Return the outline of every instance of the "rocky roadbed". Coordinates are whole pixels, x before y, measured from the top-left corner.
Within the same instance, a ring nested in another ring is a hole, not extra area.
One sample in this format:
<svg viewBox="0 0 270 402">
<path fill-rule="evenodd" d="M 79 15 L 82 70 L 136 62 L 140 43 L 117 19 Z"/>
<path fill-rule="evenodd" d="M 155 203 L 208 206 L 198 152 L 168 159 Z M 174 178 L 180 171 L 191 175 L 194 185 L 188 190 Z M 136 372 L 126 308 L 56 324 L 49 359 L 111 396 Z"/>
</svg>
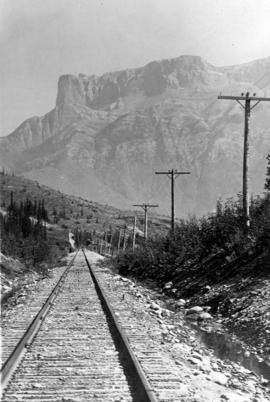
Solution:
<svg viewBox="0 0 270 402">
<path fill-rule="evenodd" d="M 49 270 L 44 274 L 39 274 L 35 272 L 20 273 L 17 277 L 2 272 L 2 280 L 1 293 L 2 299 L 1 308 L 2 312 L 1 317 L 2 350 L 1 357 L 1 364 L 3 364 L 13 350 L 20 338 L 26 330 L 40 309 L 66 268 L 66 262 L 70 260 L 72 256 L 71 254 L 61 265 Z M 17 260 L 13 260 L 18 264 Z"/>
<path fill-rule="evenodd" d="M 1 277 L 1 304 L 4 312 L 6 301 L 10 307 L 10 305 L 14 305 L 21 304 L 29 293 L 34 289 L 39 282 L 45 279 L 49 280 L 53 278 L 53 273 L 61 266 L 66 265 L 66 259 L 63 259 L 57 268 L 45 268 L 39 272 L 32 269 L 27 270 L 23 263 L 16 259 L 11 257 L 8 257 L 2 253 L 0 253 Z M 68 257 L 68 259 L 72 257 Z"/>
<path fill-rule="evenodd" d="M 251 372 L 238 364 L 227 361 L 223 361 L 215 357 L 213 351 L 203 346 L 196 335 L 195 330 L 190 328 L 185 321 L 185 316 L 187 311 L 184 307 L 185 301 L 178 300 L 178 307 L 173 311 L 168 308 L 168 304 L 159 290 L 152 285 L 152 289 L 136 282 L 113 273 L 105 266 L 95 268 L 101 271 L 106 280 L 104 288 L 113 305 L 119 305 L 119 300 L 124 305 L 124 309 L 129 311 L 134 320 L 139 321 L 142 329 L 164 356 L 175 370 L 183 391 L 181 401 L 192 402 L 219 402 L 263 402 L 270 401 L 270 392 L 267 381 L 256 376 Z M 20 311 L 26 307 L 28 302 L 43 285 L 43 281 L 52 280 L 48 278 L 38 281 L 38 286 L 25 285 L 26 297 L 20 297 L 20 309 L 13 303 L 15 299 L 11 298 L 4 311 L 6 318 L 5 323 L 6 327 L 20 317 Z M 202 314 L 203 311 L 191 312 L 187 315 Z M 121 322 L 121 313 L 118 318 Z"/>
</svg>

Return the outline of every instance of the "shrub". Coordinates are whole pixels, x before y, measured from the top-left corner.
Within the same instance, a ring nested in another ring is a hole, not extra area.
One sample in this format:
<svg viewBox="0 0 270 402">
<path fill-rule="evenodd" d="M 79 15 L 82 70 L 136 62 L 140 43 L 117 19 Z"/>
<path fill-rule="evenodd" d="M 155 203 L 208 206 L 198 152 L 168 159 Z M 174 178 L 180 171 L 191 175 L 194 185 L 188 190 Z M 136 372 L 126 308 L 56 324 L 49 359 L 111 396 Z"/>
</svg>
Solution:
<svg viewBox="0 0 270 402">
<path fill-rule="evenodd" d="M 180 221 L 176 228 L 174 237 L 170 235 L 154 240 L 149 240 L 133 253 L 130 249 L 113 259 L 113 264 L 120 274 L 131 274 L 143 278 L 149 278 L 164 282 L 172 280 L 184 280 L 193 275 L 199 275 L 206 273 L 210 282 L 215 281 L 218 277 L 226 274 L 226 267 L 230 265 L 232 261 L 236 261 L 244 256 L 255 254 L 260 250 L 270 254 L 270 194 L 268 193 L 263 197 L 258 197 L 252 200 L 250 210 L 251 224 L 247 237 L 242 214 L 241 199 L 235 200 L 229 199 L 223 205 L 219 200 L 216 213 L 199 219 L 194 217 Z"/>
</svg>

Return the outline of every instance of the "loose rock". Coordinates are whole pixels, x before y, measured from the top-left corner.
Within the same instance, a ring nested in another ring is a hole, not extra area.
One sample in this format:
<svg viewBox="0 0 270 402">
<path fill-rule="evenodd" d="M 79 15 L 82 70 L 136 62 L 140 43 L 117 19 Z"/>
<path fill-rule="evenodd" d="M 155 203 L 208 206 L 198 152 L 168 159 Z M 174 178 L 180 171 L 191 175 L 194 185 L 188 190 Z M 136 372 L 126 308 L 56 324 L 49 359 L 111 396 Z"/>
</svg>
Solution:
<svg viewBox="0 0 270 402">
<path fill-rule="evenodd" d="M 194 314 L 195 313 L 199 313 L 203 312 L 203 308 L 199 306 L 195 306 L 190 308 L 186 311 L 186 315 Z"/>
<path fill-rule="evenodd" d="M 212 372 L 210 375 L 210 379 L 216 383 L 222 385 L 226 385 L 228 381 L 228 379 L 224 374 L 216 372 Z"/>
</svg>

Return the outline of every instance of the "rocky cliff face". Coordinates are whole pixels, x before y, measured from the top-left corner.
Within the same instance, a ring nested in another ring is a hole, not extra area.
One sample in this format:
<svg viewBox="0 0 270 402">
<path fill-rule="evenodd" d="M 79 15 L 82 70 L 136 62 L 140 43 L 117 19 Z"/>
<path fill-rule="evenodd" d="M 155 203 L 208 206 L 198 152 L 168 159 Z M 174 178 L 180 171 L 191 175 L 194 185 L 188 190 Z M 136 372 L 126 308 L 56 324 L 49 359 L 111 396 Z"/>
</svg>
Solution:
<svg viewBox="0 0 270 402">
<path fill-rule="evenodd" d="M 122 207 L 129 207 L 135 202 L 154 201 L 160 204 L 163 211 L 169 211 L 169 184 L 165 177 L 154 175 L 155 170 L 177 168 L 191 171 L 191 175 L 178 177 L 176 191 L 176 214 L 181 216 L 189 212 L 200 214 L 213 210 L 217 199 L 234 196 L 241 191 L 242 169 L 243 110 L 236 102 L 216 100 L 218 93 L 230 94 L 251 91 L 263 96 L 270 86 L 270 58 L 238 66 L 226 67 L 214 67 L 199 57 L 182 56 L 175 59 L 151 62 L 145 67 L 104 74 L 100 77 L 82 75 L 77 76 L 67 75 L 60 77 L 55 108 L 43 117 L 33 117 L 24 122 L 10 135 L 1 139 L 1 165 L 9 167 L 16 172 L 66 192 Z M 251 192 L 262 192 L 265 176 L 266 155 L 270 147 L 270 104 L 266 102 L 258 105 L 252 112 L 250 135 L 250 176 Z"/>
</svg>

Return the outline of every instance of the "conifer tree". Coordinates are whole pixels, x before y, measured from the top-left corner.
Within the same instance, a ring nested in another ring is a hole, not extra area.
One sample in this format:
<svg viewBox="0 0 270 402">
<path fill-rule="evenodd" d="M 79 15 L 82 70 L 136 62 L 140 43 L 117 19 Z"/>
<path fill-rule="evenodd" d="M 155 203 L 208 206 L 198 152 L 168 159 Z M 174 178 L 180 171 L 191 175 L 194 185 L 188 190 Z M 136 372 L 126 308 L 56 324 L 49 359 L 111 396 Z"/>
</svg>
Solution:
<svg viewBox="0 0 270 402">
<path fill-rule="evenodd" d="M 269 153 L 266 159 L 267 159 L 268 163 L 267 162 L 266 176 L 266 180 L 264 188 L 269 192 L 270 192 L 270 150 Z"/>
<path fill-rule="evenodd" d="M 26 215 L 25 214 L 22 218 L 21 227 L 22 234 L 24 238 L 29 237 L 29 236 L 32 232 L 32 224 L 30 218 Z"/>
<path fill-rule="evenodd" d="M 8 209 L 11 211 L 15 210 L 14 209 L 14 205 L 15 207 L 13 197 L 13 192 L 11 192 L 10 195 L 10 203 Z"/>
<path fill-rule="evenodd" d="M 48 214 L 46 209 L 45 208 L 45 204 L 44 199 L 42 199 L 41 206 L 41 216 L 44 221 L 48 221 Z"/>
<path fill-rule="evenodd" d="M 42 218 L 42 205 L 40 200 L 39 199 L 37 213 L 37 218 L 39 222 Z"/>
<path fill-rule="evenodd" d="M 33 207 L 33 215 L 36 216 L 37 214 L 37 200 L 35 199 Z"/>
</svg>

